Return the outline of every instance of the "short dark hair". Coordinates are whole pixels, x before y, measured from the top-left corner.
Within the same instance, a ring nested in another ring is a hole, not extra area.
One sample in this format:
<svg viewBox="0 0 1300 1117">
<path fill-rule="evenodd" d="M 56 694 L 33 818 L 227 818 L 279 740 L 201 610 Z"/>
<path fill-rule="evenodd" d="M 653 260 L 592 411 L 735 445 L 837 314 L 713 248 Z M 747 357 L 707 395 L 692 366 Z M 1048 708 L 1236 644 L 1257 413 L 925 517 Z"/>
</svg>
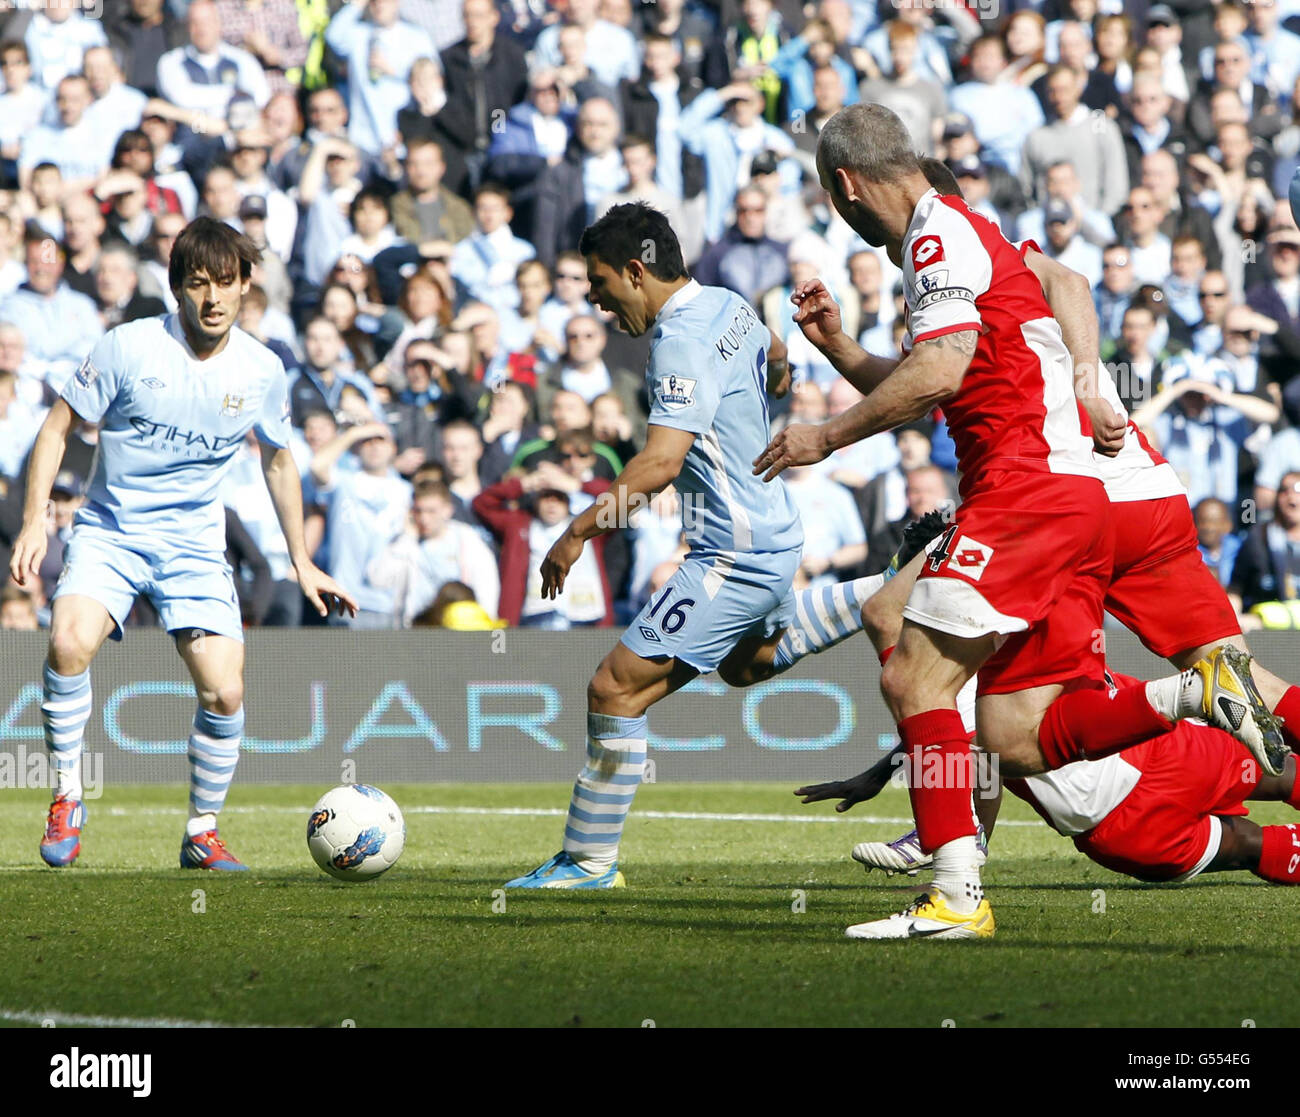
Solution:
<svg viewBox="0 0 1300 1117">
<path fill-rule="evenodd" d="M 414 499 L 419 499 L 423 497 L 437 497 L 454 504 L 453 494 L 445 482 L 437 480 L 423 480 L 416 485 L 414 491 Z"/>
<path fill-rule="evenodd" d="M 212 278 L 226 282 L 237 275 L 242 280 L 250 278 L 253 265 L 260 260 L 262 253 L 248 237 L 221 221 L 204 216 L 195 219 L 180 232 L 172 248 L 168 274 L 169 285 L 173 292 L 182 288 L 186 276 L 203 270 Z"/>
<path fill-rule="evenodd" d="M 375 203 L 383 207 L 386 213 L 391 219 L 391 204 L 388 196 L 380 190 L 365 187 L 356 194 L 349 206 L 349 220 L 354 226 L 357 211 L 361 204 L 368 202 Z"/>
<path fill-rule="evenodd" d="M 30 65 L 30 54 L 23 40 L 13 40 L 0 44 L 0 60 L 11 53 L 20 53 L 24 61 Z"/>
<path fill-rule="evenodd" d="M 579 250 L 584 257 L 593 256 L 620 273 L 629 261 L 636 259 L 641 261 L 651 275 L 660 280 L 668 281 L 688 276 L 679 241 L 666 215 L 643 202 L 615 205 L 602 217 L 584 230 L 579 243 Z"/>
<path fill-rule="evenodd" d="M 472 199 L 476 204 L 480 197 L 486 194 L 496 195 L 504 200 L 507 205 L 511 205 L 511 192 L 505 185 L 492 181 L 485 181 L 473 191 Z"/>
<path fill-rule="evenodd" d="M 931 186 L 941 194 L 964 198 L 964 194 L 954 174 L 949 166 L 941 160 L 927 156 L 919 159 L 921 171 Z"/>
</svg>

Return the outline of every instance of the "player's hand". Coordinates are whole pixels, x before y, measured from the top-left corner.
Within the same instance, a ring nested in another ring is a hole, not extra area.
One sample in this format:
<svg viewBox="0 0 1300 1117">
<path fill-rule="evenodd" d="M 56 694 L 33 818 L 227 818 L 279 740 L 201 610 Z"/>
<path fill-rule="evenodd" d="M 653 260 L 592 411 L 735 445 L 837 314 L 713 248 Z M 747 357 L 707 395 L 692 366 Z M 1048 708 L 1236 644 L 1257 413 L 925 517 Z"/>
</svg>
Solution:
<svg viewBox="0 0 1300 1117">
<path fill-rule="evenodd" d="M 791 424 L 774 437 L 762 454 L 754 462 L 753 475 L 764 474 L 763 481 L 770 481 L 789 467 L 812 465 L 825 459 L 832 448 L 827 444 L 823 427 L 811 424 Z"/>
<path fill-rule="evenodd" d="M 797 307 L 792 318 L 810 342 L 820 350 L 824 350 L 842 334 L 842 320 L 838 304 L 820 279 L 814 279 L 795 286 L 790 299 Z"/>
<path fill-rule="evenodd" d="M 15 582 L 20 586 L 26 588 L 37 579 L 40 565 L 46 555 L 48 540 L 45 525 L 41 523 L 23 529 L 15 542 L 11 556 L 10 571 Z"/>
<path fill-rule="evenodd" d="M 1094 448 L 1097 452 L 1106 456 L 1115 456 L 1123 447 L 1127 433 L 1127 424 L 1103 398 L 1091 397 L 1083 400 L 1083 405 L 1092 425 Z"/>
<path fill-rule="evenodd" d="M 835 808 L 841 814 L 859 803 L 874 799 L 888 782 L 891 770 L 886 768 L 882 776 L 877 772 L 878 766 L 849 779 L 804 786 L 794 791 L 795 796 L 801 796 L 801 802 L 806 804 L 834 799 L 840 799 Z"/>
<path fill-rule="evenodd" d="M 336 609 L 339 616 L 356 616 L 358 608 L 357 602 L 330 577 L 313 564 L 309 563 L 297 570 L 297 579 L 304 595 L 322 617 L 328 617 Z"/>
<path fill-rule="evenodd" d="M 540 568 L 542 583 L 541 597 L 545 600 L 555 600 L 563 590 L 564 585 L 568 572 L 580 556 L 584 545 L 583 540 L 573 537 L 567 530 L 554 544 L 543 561 Z"/>
</svg>

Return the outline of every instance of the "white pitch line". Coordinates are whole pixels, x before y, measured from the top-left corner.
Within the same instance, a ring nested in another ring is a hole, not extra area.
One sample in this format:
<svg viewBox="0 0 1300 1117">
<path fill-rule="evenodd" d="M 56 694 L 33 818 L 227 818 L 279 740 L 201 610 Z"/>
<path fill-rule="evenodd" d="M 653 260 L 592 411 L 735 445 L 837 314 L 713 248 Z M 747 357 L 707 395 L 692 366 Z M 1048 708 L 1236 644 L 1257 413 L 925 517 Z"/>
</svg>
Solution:
<svg viewBox="0 0 1300 1117">
<path fill-rule="evenodd" d="M 851 823 L 913 826 L 914 820 L 910 817 L 896 816 L 843 815 L 829 816 L 812 814 L 740 813 L 639 810 L 633 808 L 629 818 L 634 819 L 811 824 L 838 824 Z M 568 810 L 558 808 L 494 807 L 417 805 L 400 807 L 405 814 L 464 815 L 533 817 L 564 817 Z M 299 813 L 309 810 L 307 806 L 297 807 L 258 805 L 225 807 L 223 813 L 229 814 Z M 139 808 L 110 807 L 102 812 L 112 816 L 157 815 L 183 815 L 187 813 L 183 808 Z M 1042 824 L 1035 820 L 999 820 L 998 827 L 1036 827 Z"/>
<path fill-rule="evenodd" d="M 57 1026 L 108 1028 L 169 1029 L 201 1029 L 235 1027 L 262 1027 L 262 1025 L 238 1025 L 212 1021 L 197 1021 L 163 1018 L 118 1017 L 47 1012 L 16 1011 L 0 1008 L 0 1021 L 41 1026 L 51 1022 Z"/>
</svg>

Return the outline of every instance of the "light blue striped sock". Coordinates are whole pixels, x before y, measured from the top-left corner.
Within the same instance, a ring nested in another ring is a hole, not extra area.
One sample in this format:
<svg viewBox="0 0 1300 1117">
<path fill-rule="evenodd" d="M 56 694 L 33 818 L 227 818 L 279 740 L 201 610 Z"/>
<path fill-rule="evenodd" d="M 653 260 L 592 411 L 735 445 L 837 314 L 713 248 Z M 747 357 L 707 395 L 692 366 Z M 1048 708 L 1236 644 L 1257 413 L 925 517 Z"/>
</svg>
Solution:
<svg viewBox="0 0 1300 1117">
<path fill-rule="evenodd" d="M 217 714 L 198 707 L 188 745 L 188 756 L 190 767 L 190 817 L 187 823 L 187 833 L 190 837 L 216 827 L 215 816 L 222 809 L 238 760 L 244 722 L 243 708 L 230 715 Z"/>
<path fill-rule="evenodd" d="M 819 653 L 862 630 L 861 609 L 866 600 L 879 589 L 887 579 L 882 573 L 847 582 L 807 589 L 795 593 L 795 616 L 777 645 L 773 663 L 776 673 L 784 672 L 805 655 Z"/>
<path fill-rule="evenodd" d="M 41 709 L 45 740 L 55 772 L 55 794 L 76 799 L 83 798 L 81 763 L 84 731 L 92 709 L 92 694 L 89 669 L 71 677 L 56 673 L 47 662 L 43 674 L 44 689 Z"/>
<path fill-rule="evenodd" d="M 647 720 L 645 716 L 631 718 L 587 713 L 588 730 L 587 762 L 575 782 L 564 834 L 563 849 L 588 872 L 601 873 L 615 864 L 622 831 L 635 794 L 643 775 L 646 760 Z"/>
</svg>

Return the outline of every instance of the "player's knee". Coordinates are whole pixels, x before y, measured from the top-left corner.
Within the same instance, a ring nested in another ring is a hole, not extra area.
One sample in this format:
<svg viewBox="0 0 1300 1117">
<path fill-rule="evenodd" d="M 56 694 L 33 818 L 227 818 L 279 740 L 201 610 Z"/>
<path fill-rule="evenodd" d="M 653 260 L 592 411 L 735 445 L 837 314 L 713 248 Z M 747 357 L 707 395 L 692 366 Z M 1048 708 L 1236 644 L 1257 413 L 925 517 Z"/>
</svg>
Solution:
<svg viewBox="0 0 1300 1117">
<path fill-rule="evenodd" d="M 907 716 L 903 712 L 913 699 L 912 681 L 902 665 L 899 657 L 893 656 L 886 662 L 882 671 L 880 683 L 883 696 L 896 720 L 902 716 Z"/>
<path fill-rule="evenodd" d="M 228 685 L 205 689 L 199 695 L 201 705 L 210 712 L 224 716 L 236 714 L 243 705 L 243 685 L 237 682 Z"/>
<path fill-rule="evenodd" d="M 62 625 L 51 629 L 48 656 L 49 664 L 56 673 L 64 675 L 78 674 L 89 666 L 92 655 L 92 645 L 73 625 Z"/>
</svg>

